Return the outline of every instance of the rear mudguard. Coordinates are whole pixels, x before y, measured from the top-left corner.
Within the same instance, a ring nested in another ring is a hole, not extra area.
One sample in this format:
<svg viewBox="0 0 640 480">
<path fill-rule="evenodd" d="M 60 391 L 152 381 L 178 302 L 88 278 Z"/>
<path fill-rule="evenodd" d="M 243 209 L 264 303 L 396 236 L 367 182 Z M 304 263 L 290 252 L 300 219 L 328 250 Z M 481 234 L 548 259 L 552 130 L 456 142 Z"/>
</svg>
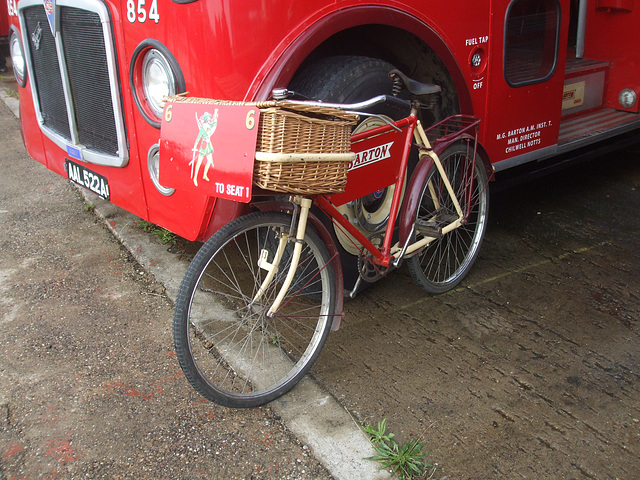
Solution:
<svg viewBox="0 0 640 480">
<path fill-rule="evenodd" d="M 328 230 L 318 217 L 314 214 L 310 212 L 308 217 L 308 221 L 325 244 L 329 253 L 334 268 L 336 284 L 336 296 L 331 329 L 336 332 L 339 329 L 343 315 L 344 291 L 343 273 L 339 253 L 331 236 Z M 293 212 L 293 207 L 292 203 L 286 201 L 272 200 L 258 202 L 251 204 L 260 211 L 282 211 Z"/>
<path fill-rule="evenodd" d="M 400 213 L 399 236 L 399 245 L 404 245 L 410 235 L 416 216 L 417 209 L 421 199 L 422 188 L 429 172 L 433 166 L 433 159 L 428 155 L 424 155 L 418 163 L 408 183 Z M 465 133 L 451 141 L 439 143 L 434 146 L 433 151 L 439 156 L 452 144 L 462 140 L 476 141 L 474 137 Z M 480 155 L 487 172 L 488 179 L 493 181 L 494 175 L 494 169 L 486 156 L 481 154 L 480 149 L 480 144 L 476 155 Z"/>
</svg>

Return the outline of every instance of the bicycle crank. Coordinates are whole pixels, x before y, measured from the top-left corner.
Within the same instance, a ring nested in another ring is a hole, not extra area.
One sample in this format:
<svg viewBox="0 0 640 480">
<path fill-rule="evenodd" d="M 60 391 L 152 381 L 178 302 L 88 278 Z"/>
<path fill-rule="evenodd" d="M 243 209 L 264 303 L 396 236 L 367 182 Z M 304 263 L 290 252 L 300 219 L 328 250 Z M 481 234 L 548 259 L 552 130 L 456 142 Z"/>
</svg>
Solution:
<svg viewBox="0 0 640 480">
<path fill-rule="evenodd" d="M 374 263 L 371 255 L 360 253 L 358 259 L 358 271 L 362 280 L 368 283 L 372 283 L 383 277 L 389 272 L 390 268 L 381 266 Z M 383 243 L 383 235 L 374 235 L 368 239 L 378 248 Z"/>
</svg>

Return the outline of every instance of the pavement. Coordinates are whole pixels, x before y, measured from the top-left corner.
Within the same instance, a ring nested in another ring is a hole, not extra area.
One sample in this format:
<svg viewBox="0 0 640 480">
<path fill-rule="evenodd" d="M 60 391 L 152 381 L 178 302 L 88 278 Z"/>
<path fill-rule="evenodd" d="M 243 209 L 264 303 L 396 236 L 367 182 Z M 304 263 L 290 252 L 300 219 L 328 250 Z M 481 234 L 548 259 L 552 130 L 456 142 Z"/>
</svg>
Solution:
<svg viewBox="0 0 640 480">
<path fill-rule="evenodd" d="M 270 410 L 286 429 L 293 433 L 299 442 L 311 451 L 313 455 L 334 479 L 375 479 L 390 478 L 388 473 L 378 469 L 378 464 L 363 459 L 375 454 L 368 440 L 350 414 L 329 394 L 321 389 L 312 377 L 307 376 L 291 393 L 263 408 Z M 188 266 L 188 261 L 184 256 L 169 253 L 166 245 L 154 241 L 153 236 L 138 228 L 131 228 L 139 219 L 110 203 L 103 201 L 89 192 L 80 188 L 85 204 L 94 206 L 93 211 L 131 254 L 143 269 L 164 287 L 167 298 L 174 302 L 182 277 Z M 19 114 L 19 102 L 12 93 L 12 85 L 2 84 L 0 90 L 0 97 L 17 118 Z M 83 200 L 77 199 L 68 209 L 83 210 Z M 29 190 L 29 177 L 25 175 L 23 188 Z M 262 431 L 264 425 L 256 424 L 256 429 Z M 0 479 L 3 471 L 0 465 Z M 258 475 L 250 478 L 264 478 Z M 48 175 L 45 171 L 38 175 Z M 41 202 L 48 201 L 42 197 Z M 257 431 L 254 436 L 261 435 Z"/>
</svg>

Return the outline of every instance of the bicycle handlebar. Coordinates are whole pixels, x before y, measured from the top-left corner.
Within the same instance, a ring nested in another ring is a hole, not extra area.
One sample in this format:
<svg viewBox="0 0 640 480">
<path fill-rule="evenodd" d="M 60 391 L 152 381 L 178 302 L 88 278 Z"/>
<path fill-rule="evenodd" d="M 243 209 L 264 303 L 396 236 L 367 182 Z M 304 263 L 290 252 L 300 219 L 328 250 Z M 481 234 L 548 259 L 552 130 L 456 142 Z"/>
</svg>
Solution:
<svg viewBox="0 0 640 480">
<path fill-rule="evenodd" d="M 352 111 L 358 114 L 358 110 L 364 110 L 383 103 L 395 104 L 395 106 L 406 109 L 410 109 L 412 105 L 410 101 L 387 95 L 379 95 L 364 101 L 350 104 L 331 103 L 318 101 L 309 101 L 287 100 L 288 96 L 294 93 L 286 89 L 278 89 L 273 91 L 273 97 L 277 100 L 282 100 L 291 104 L 304 105 L 333 108 L 346 111 Z"/>
</svg>

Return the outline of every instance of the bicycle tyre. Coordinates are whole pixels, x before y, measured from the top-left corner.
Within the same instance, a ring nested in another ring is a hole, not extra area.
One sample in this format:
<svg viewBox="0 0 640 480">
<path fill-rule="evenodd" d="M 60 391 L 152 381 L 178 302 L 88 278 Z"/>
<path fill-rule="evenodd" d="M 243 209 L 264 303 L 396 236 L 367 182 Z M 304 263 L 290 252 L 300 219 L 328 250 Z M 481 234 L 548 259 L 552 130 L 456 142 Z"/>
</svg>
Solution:
<svg viewBox="0 0 640 480">
<path fill-rule="evenodd" d="M 488 177 L 479 153 L 476 157 L 475 173 L 472 187 L 471 208 L 467 223 L 433 241 L 423 250 L 407 260 L 408 267 L 415 282 L 426 291 L 433 294 L 443 293 L 457 286 L 466 275 L 477 258 L 487 225 L 489 201 Z M 416 218 L 443 225 L 458 217 L 442 181 L 441 175 L 437 168 L 433 165 L 422 187 Z M 462 193 L 465 187 L 463 183 L 463 168 L 468 165 L 474 147 L 469 142 L 461 141 L 453 144 L 446 148 L 440 159 L 463 210 L 466 206 Z M 429 184 L 433 187 L 434 193 L 430 193 Z"/>
<path fill-rule="evenodd" d="M 238 408 L 249 408 L 264 404 L 286 393 L 309 371 L 325 343 L 332 324 L 337 292 L 334 269 L 325 246 L 310 225 L 307 226 L 303 250 L 294 280 L 278 312 L 271 319 L 266 315 L 288 270 L 293 242 L 286 247 L 278 272 L 260 301 L 252 302 L 266 272 L 257 265 L 260 254 L 268 255 L 265 259 L 271 264 L 278 243 L 277 236 L 290 225 L 291 216 L 281 212 L 255 212 L 236 219 L 214 234 L 200 249 L 191 263 L 181 285 L 175 307 L 173 330 L 175 347 L 178 360 L 187 380 L 204 397 L 223 406 Z"/>
</svg>

